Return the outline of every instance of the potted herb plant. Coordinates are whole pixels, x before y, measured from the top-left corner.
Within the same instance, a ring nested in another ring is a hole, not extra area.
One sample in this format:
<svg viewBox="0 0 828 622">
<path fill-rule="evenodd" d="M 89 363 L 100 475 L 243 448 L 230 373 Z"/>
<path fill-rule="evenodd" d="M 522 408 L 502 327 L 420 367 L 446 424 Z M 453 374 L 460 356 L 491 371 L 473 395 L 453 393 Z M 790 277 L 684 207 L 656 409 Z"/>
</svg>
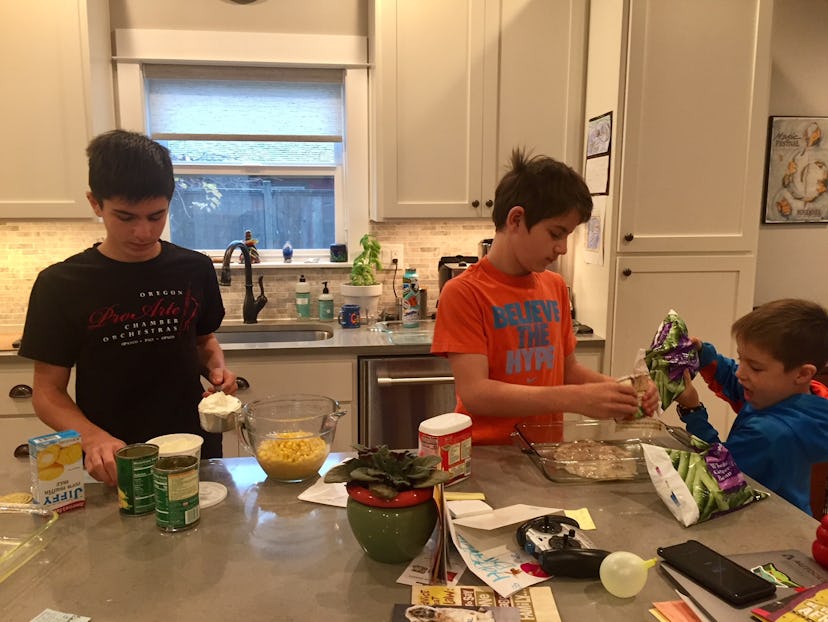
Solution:
<svg viewBox="0 0 828 622">
<path fill-rule="evenodd" d="M 344 303 L 359 304 L 361 315 L 367 319 L 371 319 L 377 317 L 379 299 L 382 293 L 382 284 L 377 279 L 376 270 L 382 269 L 380 258 L 381 245 L 373 235 L 367 233 L 359 240 L 363 251 L 353 259 L 349 282 L 341 285 Z"/>
<path fill-rule="evenodd" d="M 368 556 L 378 561 L 392 563 L 411 560 L 420 552 L 432 533 L 438 517 L 438 512 L 433 496 L 434 486 L 447 481 L 450 475 L 439 468 L 440 456 L 419 456 L 411 450 L 390 450 L 386 445 L 370 448 L 358 444 L 358 455 L 329 470 L 323 480 L 328 483 L 345 483 L 348 492 L 347 515 L 354 536 Z"/>
</svg>

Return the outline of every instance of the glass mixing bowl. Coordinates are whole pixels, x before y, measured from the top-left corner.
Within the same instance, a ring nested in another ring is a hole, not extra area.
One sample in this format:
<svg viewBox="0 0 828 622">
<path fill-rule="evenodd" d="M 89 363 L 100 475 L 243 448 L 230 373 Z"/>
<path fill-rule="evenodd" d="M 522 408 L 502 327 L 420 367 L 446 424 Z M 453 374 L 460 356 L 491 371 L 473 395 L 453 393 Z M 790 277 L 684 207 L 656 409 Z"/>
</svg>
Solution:
<svg viewBox="0 0 828 622">
<path fill-rule="evenodd" d="M 329 454 L 339 418 L 345 414 L 336 400 L 323 396 L 307 394 L 272 396 L 245 404 L 236 420 L 237 430 L 243 445 L 257 460 L 270 479 L 282 482 L 301 482 L 315 476 Z"/>
</svg>

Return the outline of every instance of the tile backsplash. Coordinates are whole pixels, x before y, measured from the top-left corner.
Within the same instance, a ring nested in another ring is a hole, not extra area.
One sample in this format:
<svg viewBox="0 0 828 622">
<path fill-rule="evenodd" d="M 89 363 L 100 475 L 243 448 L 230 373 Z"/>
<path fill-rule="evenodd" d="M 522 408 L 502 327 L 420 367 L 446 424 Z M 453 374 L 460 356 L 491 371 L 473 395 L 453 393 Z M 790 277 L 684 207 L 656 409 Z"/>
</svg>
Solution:
<svg viewBox="0 0 828 622">
<path fill-rule="evenodd" d="M 67 221 L 15 221 L 0 221 L 0 245 L 3 255 L 0 265 L 0 329 L 17 330 L 23 325 L 31 286 L 40 270 L 88 247 L 105 236 L 103 225 L 93 220 Z M 403 244 L 405 266 L 400 266 L 395 279 L 393 271 L 385 270 L 380 276 L 384 285 L 380 308 L 394 306 L 394 284 L 397 296 L 401 295 L 402 273 L 407 266 L 417 267 L 421 287 L 428 289 L 428 313 L 434 312 L 438 291 L 438 259 L 445 255 L 476 255 L 479 240 L 493 236 L 493 226 L 490 220 L 482 219 L 459 220 L 407 219 L 389 222 L 371 222 L 371 231 L 381 243 Z M 263 273 L 268 304 L 259 315 L 260 320 L 294 318 L 294 285 L 301 272 L 311 285 L 312 316 L 317 314 L 317 298 L 322 289 L 321 281 L 328 280 L 336 309 L 344 302 L 338 286 L 347 281 L 348 271 L 342 268 L 316 268 L 296 263 L 295 269 L 254 267 L 254 280 Z M 232 286 L 221 289 L 228 319 L 240 319 L 243 296 L 243 273 L 234 271 Z"/>
</svg>

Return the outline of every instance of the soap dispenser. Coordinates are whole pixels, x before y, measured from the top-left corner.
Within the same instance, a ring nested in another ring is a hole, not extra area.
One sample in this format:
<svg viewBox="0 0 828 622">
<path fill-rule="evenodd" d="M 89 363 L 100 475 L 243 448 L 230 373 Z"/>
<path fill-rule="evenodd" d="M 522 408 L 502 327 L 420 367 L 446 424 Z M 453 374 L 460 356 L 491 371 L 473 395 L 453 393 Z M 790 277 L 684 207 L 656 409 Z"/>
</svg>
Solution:
<svg viewBox="0 0 828 622">
<path fill-rule="evenodd" d="M 322 292 L 318 298 L 319 319 L 323 321 L 333 320 L 334 311 L 333 298 L 332 294 L 330 294 L 328 287 L 328 281 L 322 281 L 323 287 Z"/>
<path fill-rule="evenodd" d="M 308 319 L 310 316 L 310 284 L 307 283 L 304 275 L 300 275 L 299 280 L 296 284 L 295 291 L 295 300 L 297 315 L 299 319 Z"/>
</svg>

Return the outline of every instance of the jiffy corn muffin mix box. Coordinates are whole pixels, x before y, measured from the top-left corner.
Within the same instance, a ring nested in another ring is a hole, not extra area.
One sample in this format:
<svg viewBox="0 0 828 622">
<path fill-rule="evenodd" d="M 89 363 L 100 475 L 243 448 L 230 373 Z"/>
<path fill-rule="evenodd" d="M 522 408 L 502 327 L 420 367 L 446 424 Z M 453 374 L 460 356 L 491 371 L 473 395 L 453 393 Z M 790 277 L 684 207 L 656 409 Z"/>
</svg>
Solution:
<svg viewBox="0 0 828 622">
<path fill-rule="evenodd" d="M 80 433 L 72 430 L 49 433 L 28 440 L 32 481 L 32 496 L 35 503 L 51 508 L 60 513 L 84 506 L 85 502 L 83 458 Z"/>
</svg>

